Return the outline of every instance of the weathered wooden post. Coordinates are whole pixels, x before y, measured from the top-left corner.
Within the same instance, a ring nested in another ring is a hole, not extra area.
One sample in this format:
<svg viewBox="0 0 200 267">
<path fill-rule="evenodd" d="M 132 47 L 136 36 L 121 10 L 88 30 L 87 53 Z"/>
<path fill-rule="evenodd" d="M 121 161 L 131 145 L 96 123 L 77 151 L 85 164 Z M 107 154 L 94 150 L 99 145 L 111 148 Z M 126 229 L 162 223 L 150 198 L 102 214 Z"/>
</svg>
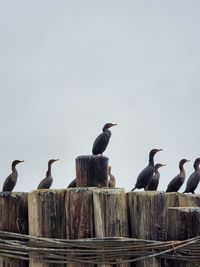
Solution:
<svg viewBox="0 0 200 267">
<path fill-rule="evenodd" d="M 2 192 L 1 194 L 0 192 L 0 229 L 1 231 L 5 231 L 24 234 L 28 234 L 28 194 L 26 193 L 6 193 Z M 0 266 L 5 267 L 27 267 L 28 265 L 28 261 L 8 258 L 0 258 Z"/>
<path fill-rule="evenodd" d="M 127 195 L 128 221 L 129 219 L 130 234 L 129 232 L 130 237 L 141 239 L 158 240 L 167 240 L 166 227 L 166 201 L 164 192 L 146 191 L 144 192 L 128 192 Z M 152 266 L 153 267 L 162 266 L 161 260 L 154 258 L 134 263 L 132 266 L 141 266 L 148 267 Z"/>
<path fill-rule="evenodd" d="M 69 239 L 77 239 L 94 237 L 95 236 L 94 227 L 94 216 L 93 197 L 93 193 L 92 188 L 69 188 L 67 190 L 65 203 L 66 213 L 66 238 Z M 76 267 L 85 266 L 94 266 L 90 264 L 84 264 L 77 262 L 73 262 L 73 254 L 72 256 L 72 260 L 69 264 L 68 266 L 72 267 L 72 266 Z"/>
<path fill-rule="evenodd" d="M 95 237 L 128 237 L 128 227 L 127 210 L 125 190 L 118 188 L 113 189 L 94 189 L 93 193 L 94 211 Z M 120 264 L 120 266 L 124 267 L 129 265 L 127 264 Z M 114 266 L 112 265 L 100 265 L 103 266 Z"/>
<path fill-rule="evenodd" d="M 80 156 L 76 158 L 76 179 L 77 187 L 107 187 L 108 183 L 108 158 L 104 156 L 98 155 L 91 155 L 87 156 Z"/>
<path fill-rule="evenodd" d="M 66 238 L 65 213 L 65 198 L 66 190 L 36 190 L 29 193 L 28 199 L 29 217 L 29 234 L 38 237 L 61 238 Z M 54 264 L 44 263 L 43 259 L 31 259 L 30 262 L 30 267 L 47 267 L 58 266 L 58 265 Z M 58 264 L 61 266 L 66 266 L 63 264 Z M 31 252 L 30 257 L 33 256 Z"/>
<path fill-rule="evenodd" d="M 196 207 L 169 207 L 168 209 L 167 226 L 168 240 L 182 240 L 194 237 L 200 235 L 200 208 Z M 166 260 L 166 267 L 189 267 L 196 266 L 196 264 L 192 264 L 191 262 L 168 260 Z"/>
<path fill-rule="evenodd" d="M 186 194 L 178 193 L 172 192 L 174 193 L 166 193 L 166 199 L 168 208 L 169 207 L 200 207 L 200 195 L 198 194 Z"/>
</svg>

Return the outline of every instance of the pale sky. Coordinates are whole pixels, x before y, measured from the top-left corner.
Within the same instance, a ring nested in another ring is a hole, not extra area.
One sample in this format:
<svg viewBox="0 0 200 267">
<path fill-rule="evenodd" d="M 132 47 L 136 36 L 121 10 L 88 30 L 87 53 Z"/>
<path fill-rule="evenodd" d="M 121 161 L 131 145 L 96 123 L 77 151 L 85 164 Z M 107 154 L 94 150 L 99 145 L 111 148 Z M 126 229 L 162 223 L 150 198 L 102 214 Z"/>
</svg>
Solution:
<svg viewBox="0 0 200 267">
<path fill-rule="evenodd" d="M 54 158 L 61 159 L 52 166 L 54 181 L 52 188 L 65 188 L 75 176 L 75 157 L 90 154 L 94 140 L 107 122 L 118 123 L 118 126 L 111 128 L 112 136 L 108 147 L 104 154 L 108 157 L 119 188 L 123 187 L 128 191 L 134 187 L 138 173 L 148 164 L 148 153 L 153 148 L 164 148 L 155 157 L 155 162 L 168 164 L 161 171 L 159 190 L 166 190 L 167 184 L 179 172 L 178 167 L 179 160 L 185 158 L 192 161 L 185 165 L 187 178 L 193 171 L 193 162 L 200 154 L 199 140 L 200 134 L 199 114 L 200 106 L 200 15 L 200 1 L 176 0 L 166 1 L 102 0 L 44 1 L 0 0 L 0 120 L 1 126 L 0 137 L 0 188 L 10 171 L 11 162 L 16 159 L 25 160 L 23 164 L 18 165 L 19 178 L 14 191 L 30 191 L 36 188 L 46 172 L 48 159 Z M 200 184 L 196 192 L 200 194 Z M 184 191 L 185 183 L 180 191 Z"/>
</svg>

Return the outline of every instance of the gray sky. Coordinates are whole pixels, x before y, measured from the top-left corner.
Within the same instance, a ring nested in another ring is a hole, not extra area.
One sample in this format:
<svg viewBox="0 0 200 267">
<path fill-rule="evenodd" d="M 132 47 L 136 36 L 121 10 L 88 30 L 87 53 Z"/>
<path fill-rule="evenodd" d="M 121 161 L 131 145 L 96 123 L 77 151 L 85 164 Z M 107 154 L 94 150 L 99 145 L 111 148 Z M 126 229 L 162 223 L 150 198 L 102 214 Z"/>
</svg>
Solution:
<svg viewBox="0 0 200 267">
<path fill-rule="evenodd" d="M 130 190 L 134 186 L 138 173 L 148 164 L 148 153 L 153 148 L 164 148 L 163 152 L 156 155 L 155 162 L 166 163 L 167 167 L 161 169 L 160 190 L 165 190 L 168 183 L 178 172 L 178 163 L 181 158 L 186 158 L 192 161 L 186 165 L 187 178 L 193 171 L 193 160 L 200 155 L 199 145 L 200 129 L 199 123 L 200 73 L 200 1 L 177 0 L 165 1 L 104 0 L 42 1 L 4 1 L 0 0 L 0 121 L 1 125 L 0 188 L 10 171 L 11 162 L 15 159 L 24 159 L 25 163 L 18 166 L 19 176 L 15 191 L 30 191 L 36 188 L 41 179 L 45 177 L 47 163 L 50 158 L 61 158 L 52 167 L 54 181 L 52 188 L 65 188 L 75 176 L 75 158 L 79 155 L 91 154 L 92 144 L 106 122 L 118 123 L 118 127 L 113 127 L 109 146 L 104 154 L 108 157 L 117 181 L 117 186 Z M 200 193 L 200 184 L 196 192 Z"/>
</svg>

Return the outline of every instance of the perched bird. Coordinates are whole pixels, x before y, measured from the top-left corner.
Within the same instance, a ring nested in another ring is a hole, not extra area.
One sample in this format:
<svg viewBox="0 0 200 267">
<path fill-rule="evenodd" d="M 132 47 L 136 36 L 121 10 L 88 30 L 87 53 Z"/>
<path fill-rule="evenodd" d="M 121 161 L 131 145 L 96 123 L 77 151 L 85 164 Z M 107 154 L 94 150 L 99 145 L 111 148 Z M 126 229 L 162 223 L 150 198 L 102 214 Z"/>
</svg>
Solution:
<svg viewBox="0 0 200 267">
<path fill-rule="evenodd" d="M 67 188 L 72 188 L 76 187 L 76 177 L 75 179 L 71 181 Z"/>
<path fill-rule="evenodd" d="M 48 165 L 48 169 L 46 173 L 46 177 L 40 182 L 37 189 L 49 189 L 51 186 L 53 182 L 53 179 L 51 173 L 51 166 L 54 162 L 60 160 L 58 159 L 51 159 L 50 161 L 49 159 Z"/>
<path fill-rule="evenodd" d="M 184 192 L 182 193 L 190 193 L 195 194 L 195 192 L 194 192 L 196 189 L 200 181 L 200 167 L 199 169 L 200 162 L 200 158 L 197 158 L 194 162 L 193 166 L 195 170 L 190 176 L 188 179 L 186 186 L 186 188 Z"/>
<path fill-rule="evenodd" d="M 166 164 L 161 164 L 159 163 L 155 165 L 155 170 L 154 174 L 151 178 L 149 183 L 145 188 L 146 191 L 156 191 L 158 187 L 160 177 L 160 173 L 159 173 L 158 169 L 164 166 L 166 166 Z"/>
<path fill-rule="evenodd" d="M 115 184 L 116 184 L 114 175 L 111 174 L 111 166 L 109 166 L 108 169 L 108 174 L 110 178 L 108 182 L 108 186 L 111 188 L 115 188 Z"/>
<path fill-rule="evenodd" d="M 18 173 L 16 169 L 16 165 L 22 162 L 24 162 L 24 160 L 20 161 L 22 160 L 14 160 L 12 163 L 11 169 L 12 167 L 12 172 L 6 179 L 3 185 L 3 187 L 2 191 L 6 191 L 11 192 L 15 186 L 17 181 L 18 175 Z"/>
<path fill-rule="evenodd" d="M 131 191 L 133 191 L 137 188 L 138 189 L 144 188 L 149 184 L 150 180 L 154 173 L 155 168 L 154 165 L 154 155 L 158 152 L 163 150 L 161 149 L 152 149 L 149 154 L 149 162 L 148 166 L 144 169 L 142 171 L 138 176 L 135 186 Z"/>
<path fill-rule="evenodd" d="M 188 162 L 190 161 L 186 159 L 182 159 L 181 161 L 180 159 L 179 165 L 180 173 L 171 180 L 167 187 L 166 193 L 167 192 L 178 192 L 178 191 L 183 184 L 185 180 L 185 175 L 186 177 L 185 171 L 183 167 L 183 165 L 187 162 Z"/>
<path fill-rule="evenodd" d="M 111 131 L 109 130 L 108 129 L 118 124 L 106 123 L 108 124 L 105 124 L 102 131 L 104 131 L 95 139 L 92 150 L 93 155 L 96 155 L 101 154 L 105 151 L 107 146 L 109 142 L 109 140 L 111 136 Z"/>
</svg>

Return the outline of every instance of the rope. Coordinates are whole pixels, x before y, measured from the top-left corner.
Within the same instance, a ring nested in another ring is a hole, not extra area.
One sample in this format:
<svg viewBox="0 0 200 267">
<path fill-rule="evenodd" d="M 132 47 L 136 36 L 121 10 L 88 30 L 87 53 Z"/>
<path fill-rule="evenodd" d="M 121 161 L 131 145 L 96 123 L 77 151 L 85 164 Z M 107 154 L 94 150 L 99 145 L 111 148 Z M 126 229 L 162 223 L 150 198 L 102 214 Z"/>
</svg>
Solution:
<svg viewBox="0 0 200 267">
<path fill-rule="evenodd" d="M 128 263 L 155 257 L 161 258 L 194 262 L 200 262 L 200 236 L 182 241 L 159 241 L 138 239 L 121 237 L 114 237 L 78 239 L 74 240 L 38 237 L 8 232 L 0 231 L 0 256 L 24 260 L 40 260 L 47 263 L 60 263 L 58 264 L 73 262 L 78 263 L 103 264 L 115 264 Z"/>
</svg>

